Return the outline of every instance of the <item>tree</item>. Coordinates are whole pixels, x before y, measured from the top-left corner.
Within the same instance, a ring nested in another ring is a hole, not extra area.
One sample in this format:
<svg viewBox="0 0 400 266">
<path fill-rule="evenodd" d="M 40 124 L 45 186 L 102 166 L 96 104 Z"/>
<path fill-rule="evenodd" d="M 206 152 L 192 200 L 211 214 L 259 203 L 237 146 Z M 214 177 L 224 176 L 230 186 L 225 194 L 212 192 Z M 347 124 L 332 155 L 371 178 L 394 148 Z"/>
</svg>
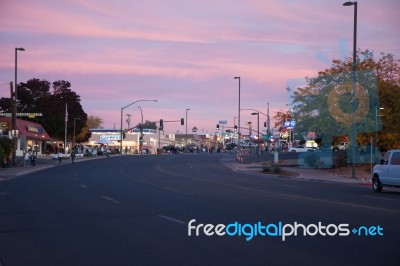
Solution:
<svg viewBox="0 0 400 266">
<path fill-rule="evenodd" d="M 274 121 L 274 126 L 275 128 L 279 128 L 279 130 L 282 130 L 283 127 L 285 122 L 290 120 L 292 119 L 292 115 L 290 111 L 286 111 L 280 110 L 273 116 L 275 123 Z"/>
<path fill-rule="evenodd" d="M 101 117 L 92 115 L 89 115 L 87 119 L 86 124 L 76 136 L 76 140 L 78 143 L 87 141 L 90 137 L 91 136 L 90 129 L 99 128 L 101 128 L 103 123 L 103 119 Z M 80 120 L 76 120 L 77 123 L 81 121 Z"/>
<path fill-rule="evenodd" d="M 87 120 L 86 125 L 91 129 L 97 128 L 101 128 L 103 124 L 104 121 L 103 120 L 101 117 L 93 115 L 89 115 Z"/>
<path fill-rule="evenodd" d="M 12 153 L 14 149 L 13 142 L 12 140 L 6 137 L 1 137 L 0 140 L 0 162 L 2 163 L 5 161 L 9 162 L 11 159 Z"/>
<path fill-rule="evenodd" d="M 368 51 L 357 51 L 357 81 L 355 105 L 355 119 L 358 136 L 358 144 L 367 144 L 374 135 L 375 127 L 375 121 L 381 118 L 383 123 L 382 130 L 378 126 L 379 137 L 378 146 L 382 148 L 395 147 L 400 145 L 399 126 L 395 121 L 399 119 L 398 115 L 400 110 L 400 100 L 398 96 L 400 81 L 400 75 L 399 60 L 395 60 L 392 55 L 382 53 L 380 59 L 376 61 L 372 52 Z M 297 129 L 302 132 L 315 131 L 322 139 L 324 144 L 329 145 L 337 138 L 344 135 L 350 136 L 352 120 L 352 58 L 347 58 L 343 61 L 334 60 L 331 68 L 320 71 L 316 78 L 307 78 L 307 86 L 295 89 L 291 89 L 293 110 Z M 385 108 L 385 116 L 377 117 L 376 112 L 381 106 Z M 360 58 L 365 58 L 361 62 Z"/>
<path fill-rule="evenodd" d="M 156 130 L 157 128 L 157 126 L 156 122 L 152 122 L 147 120 L 143 123 L 143 128 L 149 129 L 153 129 Z M 140 123 L 135 126 L 137 128 L 139 128 L 140 127 Z"/>
<path fill-rule="evenodd" d="M 80 103 L 80 96 L 70 89 L 71 85 L 70 82 L 61 80 L 51 83 L 46 80 L 32 79 L 25 83 L 21 83 L 17 86 L 18 94 L 18 112 L 29 112 L 42 113 L 44 117 L 26 118 L 23 119 L 34 121 L 40 123 L 46 130 L 53 139 L 64 140 L 65 128 L 65 114 L 66 104 L 68 107 L 68 117 L 67 130 L 68 134 L 67 139 L 72 140 L 73 136 L 74 118 L 78 118 L 81 120 L 75 120 L 75 131 L 79 133 L 85 127 L 87 119 L 87 115 L 84 111 Z M 0 98 L 0 110 L 4 112 L 12 112 L 11 107 L 11 102 L 10 98 Z M 85 133 L 80 140 L 85 141 L 91 136 Z"/>
</svg>

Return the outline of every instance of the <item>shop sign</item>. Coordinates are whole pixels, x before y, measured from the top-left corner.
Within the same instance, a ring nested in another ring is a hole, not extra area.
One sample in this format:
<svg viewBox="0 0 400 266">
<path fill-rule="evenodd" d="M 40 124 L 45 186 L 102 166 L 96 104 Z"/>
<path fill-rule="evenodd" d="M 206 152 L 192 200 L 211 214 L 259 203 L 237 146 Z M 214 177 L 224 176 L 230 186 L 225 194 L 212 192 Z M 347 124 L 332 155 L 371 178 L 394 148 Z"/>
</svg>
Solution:
<svg viewBox="0 0 400 266">
<path fill-rule="evenodd" d="M 0 129 L 4 132 L 8 131 L 8 122 L 0 122 Z"/>
<path fill-rule="evenodd" d="M 111 135 L 102 135 L 100 136 L 100 140 L 105 139 L 112 141 L 117 141 L 121 140 L 121 138 L 120 134 L 117 135 L 115 134 Z"/>
<path fill-rule="evenodd" d="M 32 125 L 27 125 L 26 128 L 28 132 L 38 133 L 39 134 L 43 133 L 43 129 L 40 127 L 39 127 Z"/>
<path fill-rule="evenodd" d="M 284 123 L 284 127 L 287 129 L 293 129 L 295 127 L 296 123 L 296 121 L 292 120 L 291 121 L 287 121 Z"/>
</svg>

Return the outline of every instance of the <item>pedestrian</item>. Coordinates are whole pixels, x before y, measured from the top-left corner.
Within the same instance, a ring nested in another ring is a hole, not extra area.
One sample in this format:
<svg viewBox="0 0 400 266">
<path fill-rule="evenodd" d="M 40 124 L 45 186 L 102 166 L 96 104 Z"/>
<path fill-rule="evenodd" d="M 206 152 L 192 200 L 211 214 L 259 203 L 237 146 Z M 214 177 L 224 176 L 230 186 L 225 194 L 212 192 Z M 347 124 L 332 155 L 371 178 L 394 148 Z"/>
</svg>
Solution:
<svg viewBox="0 0 400 266">
<path fill-rule="evenodd" d="M 71 154 L 71 158 L 72 164 L 74 164 L 75 158 L 76 156 L 75 151 L 72 151 Z"/>
<path fill-rule="evenodd" d="M 59 163 L 60 164 L 62 160 L 61 152 L 59 151 L 57 156 Z"/>
<path fill-rule="evenodd" d="M 30 156 L 28 151 L 26 150 L 25 150 L 23 158 L 24 158 L 24 166 L 25 168 L 28 164 L 29 158 Z"/>
<path fill-rule="evenodd" d="M 34 152 L 33 152 L 31 156 L 31 166 L 34 167 L 35 167 L 36 161 L 36 156 Z"/>
</svg>

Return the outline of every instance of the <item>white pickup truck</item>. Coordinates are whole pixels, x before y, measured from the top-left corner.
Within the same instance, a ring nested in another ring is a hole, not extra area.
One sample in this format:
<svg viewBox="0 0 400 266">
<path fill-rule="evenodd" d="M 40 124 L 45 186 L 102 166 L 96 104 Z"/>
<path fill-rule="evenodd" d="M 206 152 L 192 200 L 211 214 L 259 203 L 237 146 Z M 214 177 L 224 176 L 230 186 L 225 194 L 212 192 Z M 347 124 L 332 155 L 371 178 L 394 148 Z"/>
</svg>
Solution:
<svg viewBox="0 0 400 266">
<path fill-rule="evenodd" d="M 400 187 L 400 149 L 396 150 L 391 150 L 387 151 L 380 163 L 380 164 L 374 166 L 373 170 L 372 185 L 374 191 L 379 192 L 381 191 L 383 186 Z"/>
</svg>

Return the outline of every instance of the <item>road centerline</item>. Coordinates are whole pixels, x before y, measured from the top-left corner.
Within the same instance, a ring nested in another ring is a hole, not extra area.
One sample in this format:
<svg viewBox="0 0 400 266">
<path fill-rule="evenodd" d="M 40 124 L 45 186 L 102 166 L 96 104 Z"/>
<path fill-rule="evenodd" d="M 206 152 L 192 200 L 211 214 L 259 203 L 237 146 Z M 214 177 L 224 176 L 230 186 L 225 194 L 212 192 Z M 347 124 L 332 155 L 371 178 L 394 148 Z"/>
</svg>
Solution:
<svg viewBox="0 0 400 266">
<path fill-rule="evenodd" d="M 119 204 L 120 204 L 122 203 L 114 199 L 107 196 L 104 196 L 103 194 L 102 198 L 109 201 Z"/>
</svg>

